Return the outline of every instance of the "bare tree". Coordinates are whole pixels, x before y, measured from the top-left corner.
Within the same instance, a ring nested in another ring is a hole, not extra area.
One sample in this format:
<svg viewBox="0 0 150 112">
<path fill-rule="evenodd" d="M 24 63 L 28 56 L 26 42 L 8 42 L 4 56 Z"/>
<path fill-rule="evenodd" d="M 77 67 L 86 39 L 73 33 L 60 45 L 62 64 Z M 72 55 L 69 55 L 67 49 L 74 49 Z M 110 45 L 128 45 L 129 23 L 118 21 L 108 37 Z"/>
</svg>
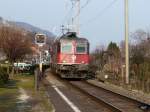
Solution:
<svg viewBox="0 0 150 112">
<path fill-rule="evenodd" d="M 99 46 L 98 45 L 91 55 L 92 60 L 91 63 L 92 67 L 94 71 L 99 70 L 99 71 L 102 70 L 105 63 L 104 55 L 105 53 L 104 49 L 105 49 L 103 45 Z"/>
<path fill-rule="evenodd" d="M 130 78 L 132 78 L 134 82 L 134 87 L 135 85 L 136 89 L 142 89 L 143 91 L 150 92 L 150 77 L 149 79 L 150 75 L 150 42 L 149 37 L 150 37 L 148 32 L 141 30 L 137 30 L 136 32 L 132 34 L 132 38 L 134 42 L 131 47 L 130 59 L 131 69 L 130 67 L 131 75 L 129 76 L 133 76 Z"/>
<path fill-rule="evenodd" d="M 23 59 L 26 54 L 31 53 L 31 40 L 30 42 L 29 37 L 26 31 L 25 33 L 24 31 L 17 28 L 7 27 L 3 26 L 1 27 L 0 28 L 0 46 L 2 50 L 5 54 L 9 62 L 13 65 L 14 62 L 19 60 Z"/>
<path fill-rule="evenodd" d="M 135 45 L 136 44 L 142 43 L 141 42 L 146 40 L 147 38 L 147 32 L 141 29 L 138 30 L 133 33 L 132 32 L 130 36 L 131 36 L 130 42 L 131 40 L 131 43 Z"/>
</svg>

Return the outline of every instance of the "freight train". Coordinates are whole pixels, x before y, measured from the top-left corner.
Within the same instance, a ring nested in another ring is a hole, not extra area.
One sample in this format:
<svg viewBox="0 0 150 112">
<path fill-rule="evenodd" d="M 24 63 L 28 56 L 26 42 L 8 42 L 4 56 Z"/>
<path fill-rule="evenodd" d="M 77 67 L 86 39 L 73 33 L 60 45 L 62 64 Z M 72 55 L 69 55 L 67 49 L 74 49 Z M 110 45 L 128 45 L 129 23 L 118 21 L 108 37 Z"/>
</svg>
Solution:
<svg viewBox="0 0 150 112">
<path fill-rule="evenodd" d="M 89 64 L 90 60 L 89 55 L 89 43 L 87 39 L 83 38 L 78 38 L 75 32 L 67 32 L 67 33 L 62 35 L 60 38 L 55 41 L 50 52 L 51 54 L 51 64 L 50 62 L 51 69 L 61 76 L 63 78 L 86 78 L 89 73 Z"/>
</svg>

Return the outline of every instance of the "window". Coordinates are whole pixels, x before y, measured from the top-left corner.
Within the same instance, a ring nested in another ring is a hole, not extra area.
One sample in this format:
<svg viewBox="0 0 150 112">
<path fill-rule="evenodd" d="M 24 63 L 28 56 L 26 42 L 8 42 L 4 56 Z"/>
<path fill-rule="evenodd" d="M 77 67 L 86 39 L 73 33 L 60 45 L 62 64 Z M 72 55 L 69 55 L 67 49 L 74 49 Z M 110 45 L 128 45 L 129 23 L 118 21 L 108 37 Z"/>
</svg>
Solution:
<svg viewBox="0 0 150 112">
<path fill-rule="evenodd" d="M 86 53 L 86 44 L 84 43 L 78 43 L 76 47 L 76 53 Z"/>
<path fill-rule="evenodd" d="M 70 43 L 63 43 L 61 48 L 61 52 L 64 53 L 72 53 L 72 44 Z"/>
</svg>

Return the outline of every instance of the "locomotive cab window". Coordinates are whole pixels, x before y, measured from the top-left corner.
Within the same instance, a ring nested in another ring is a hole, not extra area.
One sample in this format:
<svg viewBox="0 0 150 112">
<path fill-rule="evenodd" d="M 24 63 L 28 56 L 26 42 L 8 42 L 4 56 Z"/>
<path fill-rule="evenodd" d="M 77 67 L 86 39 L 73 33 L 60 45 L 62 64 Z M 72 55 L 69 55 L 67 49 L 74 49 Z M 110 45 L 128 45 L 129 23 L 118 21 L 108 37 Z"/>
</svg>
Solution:
<svg viewBox="0 0 150 112">
<path fill-rule="evenodd" d="M 62 43 L 61 48 L 61 52 L 63 53 L 67 53 L 68 54 L 72 53 L 72 44 L 70 43 Z"/>
<path fill-rule="evenodd" d="M 87 46 L 86 43 L 77 43 L 76 49 L 76 53 L 80 53 L 78 54 L 82 53 L 86 53 Z"/>
</svg>

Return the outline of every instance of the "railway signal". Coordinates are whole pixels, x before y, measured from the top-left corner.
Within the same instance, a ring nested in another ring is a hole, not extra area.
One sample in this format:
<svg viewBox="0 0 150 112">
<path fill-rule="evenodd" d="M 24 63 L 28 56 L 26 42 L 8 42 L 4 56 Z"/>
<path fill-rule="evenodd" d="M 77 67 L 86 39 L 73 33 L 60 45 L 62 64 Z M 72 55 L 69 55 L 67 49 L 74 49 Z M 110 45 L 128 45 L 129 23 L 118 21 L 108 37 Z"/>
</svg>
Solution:
<svg viewBox="0 0 150 112">
<path fill-rule="evenodd" d="M 35 43 L 39 45 L 39 46 L 43 46 L 46 42 L 46 35 L 44 34 L 39 34 L 41 33 L 35 35 Z"/>
<path fill-rule="evenodd" d="M 35 42 L 39 47 L 40 58 L 39 61 L 39 67 L 41 74 L 42 72 L 42 59 L 43 61 L 42 57 L 42 53 L 40 49 L 40 47 L 42 47 L 46 42 L 46 35 L 44 34 L 39 33 L 35 35 Z"/>
<path fill-rule="evenodd" d="M 42 56 L 42 51 L 40 50 L 40 46 L 41 48 L 45 43 L 46 45 L 46 35 L 45 34 L 37 33 L 35 36 L 35 44 L 37 44 L 39 48 L 38 47 L 39 53 L 39 73 L 38 70 L 35 72 L 35 89 L 38 90 L 39 83 L 38 85 L 39 82 L 39 78 L 41 74 L 42 76 L 42 59 L 43 61 Z"/>
</svg>

